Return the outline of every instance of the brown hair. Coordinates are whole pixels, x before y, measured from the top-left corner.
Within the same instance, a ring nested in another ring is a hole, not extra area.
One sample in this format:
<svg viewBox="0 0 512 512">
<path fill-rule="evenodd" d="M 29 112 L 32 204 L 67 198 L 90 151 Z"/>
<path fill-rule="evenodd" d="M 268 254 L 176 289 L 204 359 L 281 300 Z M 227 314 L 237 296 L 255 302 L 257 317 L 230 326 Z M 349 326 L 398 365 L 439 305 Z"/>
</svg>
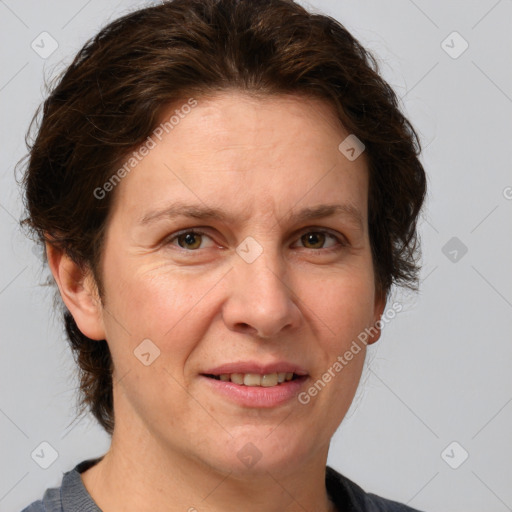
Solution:
<svg viewBox="0 0 512 512">
<path fill-rule="evenodd" d="M 420 144 L 412 126 L 399 110 L 396 94 L 379 75 L 376 61 L 339 22 L 327 16 L 310 13 L 291 0 L 173 0 L 134 12 L 112 22 L 86 43 L 60 78 L 32 122 L 41 117 L 37 135 L 29 148 L 28 163 L 23 182 L 28 213 L 24 223 L 30 227 L 40 241 L 50 240 L 85 268 L 91 268 L 101 291 L 101 274 L 99 266 L 105 224 L 114 193 L 99 199 L 93 191 L 106 183 L 123 160 L 153 132 L 165 107 L 182 98 L 231 89 L 262 95 L 292 93 L 322 99 L 331 105 L 345 128 L 364 142 L 369 168 L 369 231 L 378 293 L 387 296 L 393 283 L 416 288 L 418 268 L 417 220 L 425 195 L 426 183 L 424 170 L 419 160 Z M 69 312 L 64 311 L 66 331 L 79 367 L 82 411 L 88 407 L 108 433 L 112 433 L 114 426 L 112 383 L 112 361 L 106 341 L 93 341 L 81 333 Z"/>
</svg>

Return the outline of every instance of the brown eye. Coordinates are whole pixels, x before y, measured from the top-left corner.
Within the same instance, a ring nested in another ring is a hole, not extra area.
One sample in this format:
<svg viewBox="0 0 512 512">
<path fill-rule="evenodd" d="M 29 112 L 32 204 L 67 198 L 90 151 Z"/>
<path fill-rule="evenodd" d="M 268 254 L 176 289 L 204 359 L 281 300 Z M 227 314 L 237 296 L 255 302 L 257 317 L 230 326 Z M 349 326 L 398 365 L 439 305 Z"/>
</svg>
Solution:
<svg viewBox="0 0 512 512">
<path fill-rule="evenodd" d="M 179 246 L 185 249 L 192 249 L 190 250 L 198 249 L 201 245 L 202 239 L 202 235 L 198 233 L 192 232 L 188 232 L 178 236 L 176 239 L 178 242 Z"/>
<path fill-rule="evenodd" d="M 305 232 L 300 238 L 300 242 L 304 248 L 312 250 L 324 250 L 324 251 L 341 249 L 347 245 L 342 236 L 339 237 L 329 231 L 320 230 L 316 231 Z"/>
<path fill-rule="evenodd" d="M 322 248 L 325 242 L 326 238 L 326 234 L 319 232 L 311 232 L 301 236 L 301 240 L 305 247 L 315 249 Z"/>
</svg>

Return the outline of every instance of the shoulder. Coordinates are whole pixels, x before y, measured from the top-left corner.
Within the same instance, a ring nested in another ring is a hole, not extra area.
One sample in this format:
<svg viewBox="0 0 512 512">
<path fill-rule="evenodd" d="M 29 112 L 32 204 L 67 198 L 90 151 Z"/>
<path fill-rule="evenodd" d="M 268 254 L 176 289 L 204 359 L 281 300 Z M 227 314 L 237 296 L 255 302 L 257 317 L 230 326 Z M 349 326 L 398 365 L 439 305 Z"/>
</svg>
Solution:
<svg viewBox="0 0 512 512">
<path fill-rule="evenodd" d="M 354 512 L 421 512 L 408 506 L 364 491 L 360 486 L 328 466 L 326 469 L 326 483 L 329 494 L 336 505 L 342 510 L 349 505 Z"/>
<path fill-rule="evenodd" d="M 46 490 L 42 499 L 34 502 L 20 512 L 62 512 L 62 504 L 61 497 L 60 488 L 51 488 Z"/>
<path fill-rule="evenodd" d="M 22 512 L 45 512 L 43 505 L 41 500 L 37 500 L 39 501 L 34 502 L 27 507 L 22 510 Z"/>
<path fill-rule="evenodd" d="M 52 488 L 48 488 L 45 492 L 42 499 L 34 502 L 20 512 L 68 512 L 72 510 L 80 510 L 84 512 L 101 512 L 94 502 L 83 484 L 80 474 L 87 469 L 99 461 L 102 457 L 94 459 L 89 459 L 81 462 L 70 471 L 64 473 L 60 487 Z"/>
</svg>

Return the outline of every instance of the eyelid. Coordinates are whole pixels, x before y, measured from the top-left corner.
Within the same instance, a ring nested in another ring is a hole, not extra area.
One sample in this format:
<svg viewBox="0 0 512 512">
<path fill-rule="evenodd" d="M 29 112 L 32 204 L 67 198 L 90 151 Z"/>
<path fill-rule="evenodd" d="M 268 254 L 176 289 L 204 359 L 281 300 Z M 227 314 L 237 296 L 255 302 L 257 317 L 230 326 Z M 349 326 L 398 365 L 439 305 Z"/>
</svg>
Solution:
<svg viewBox="0 0 512 512">
<path fill-rule="evenodd" d="M 321 227 L 310 226 L 302 229 L 293 235 L 297 242 L 301 240 L 299 239 L 306 234 L 311 233 L 321 233 L 329 236 L 335 239 L 337 243 L 337 245 L 333 247 L 314 249 L 309 249 L 303 246 L 302 249 L 314 251 L 316 252 L 323 251 L 335 250 L 340 247 L 344 247 L 348 245 L 348 241 L 341 233 Z M 207 237 L 215 243 L 212 236 L 207 231 L 208 228 L 192 227 L 183 229 L 167 237 L 163 241 L 163 245 L 171 245 L 176 239 L 185 234 L 192 233 L 198 235 Z M 199 249 L 192 250 L 188 250 L 179 246 L 180 250 L 188 252 L 197 252 Z"/>
<path fill-rule="evenodd" d="M 338 243 L 337 247 L 332 247 L 323 249 L 310 249 L 310 250 L 319 252 L 319 250 L 326 251 L 330 250 L 334 250 L 339 247 L 344 247 L 348 245 L 348 241 L 345 236 L 338 232 L 326 228 L 311 226 L 298 231 L 298 237 L 299 239 L 306 234 L 311 233 L 321 233 L 329 236 L 335 239 Z M 309 249 L 304 247 L 303 249 Z"/>
<path fill-rule="evenodd" d="M 207 237 L 214 241 L 213 239 L 207 232 L 200 228 L 187 228 L 174 233 L 169 236 L 164 238 L 162 245 L 170 245 L 181 236 L 187 234 L 192 233 L 196 235 L 206 236 Z M 187 251 L 186 249 L 178 246 L 180 250 Z M 196 252 L 197 250 L 187 250 L 190 252 Z"/>
</svg>

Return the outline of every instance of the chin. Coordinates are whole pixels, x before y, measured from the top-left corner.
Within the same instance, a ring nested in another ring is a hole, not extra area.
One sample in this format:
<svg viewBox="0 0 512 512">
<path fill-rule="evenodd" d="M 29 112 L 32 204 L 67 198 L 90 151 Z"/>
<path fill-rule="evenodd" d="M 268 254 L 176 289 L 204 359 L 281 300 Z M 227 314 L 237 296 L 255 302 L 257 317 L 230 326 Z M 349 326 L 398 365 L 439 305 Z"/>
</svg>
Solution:
<svg viewBox="0 0 512 512">
<path fill-rule="evenodd" d="M 312 439 L 311 435 L 300 436 L 298 432 L 289 432 L 284 425 L 278 426 L 274 425 L 265 429 L 252 427 L 248 429 L 240 428 L 221 455 L 219 454 L 221 464 L 226 472 L 230 472 L 242 478 L 248 475 L 284 474 L 302 464 L 310 457 L 315 449 L 309 445 Z"/>
</svg>

